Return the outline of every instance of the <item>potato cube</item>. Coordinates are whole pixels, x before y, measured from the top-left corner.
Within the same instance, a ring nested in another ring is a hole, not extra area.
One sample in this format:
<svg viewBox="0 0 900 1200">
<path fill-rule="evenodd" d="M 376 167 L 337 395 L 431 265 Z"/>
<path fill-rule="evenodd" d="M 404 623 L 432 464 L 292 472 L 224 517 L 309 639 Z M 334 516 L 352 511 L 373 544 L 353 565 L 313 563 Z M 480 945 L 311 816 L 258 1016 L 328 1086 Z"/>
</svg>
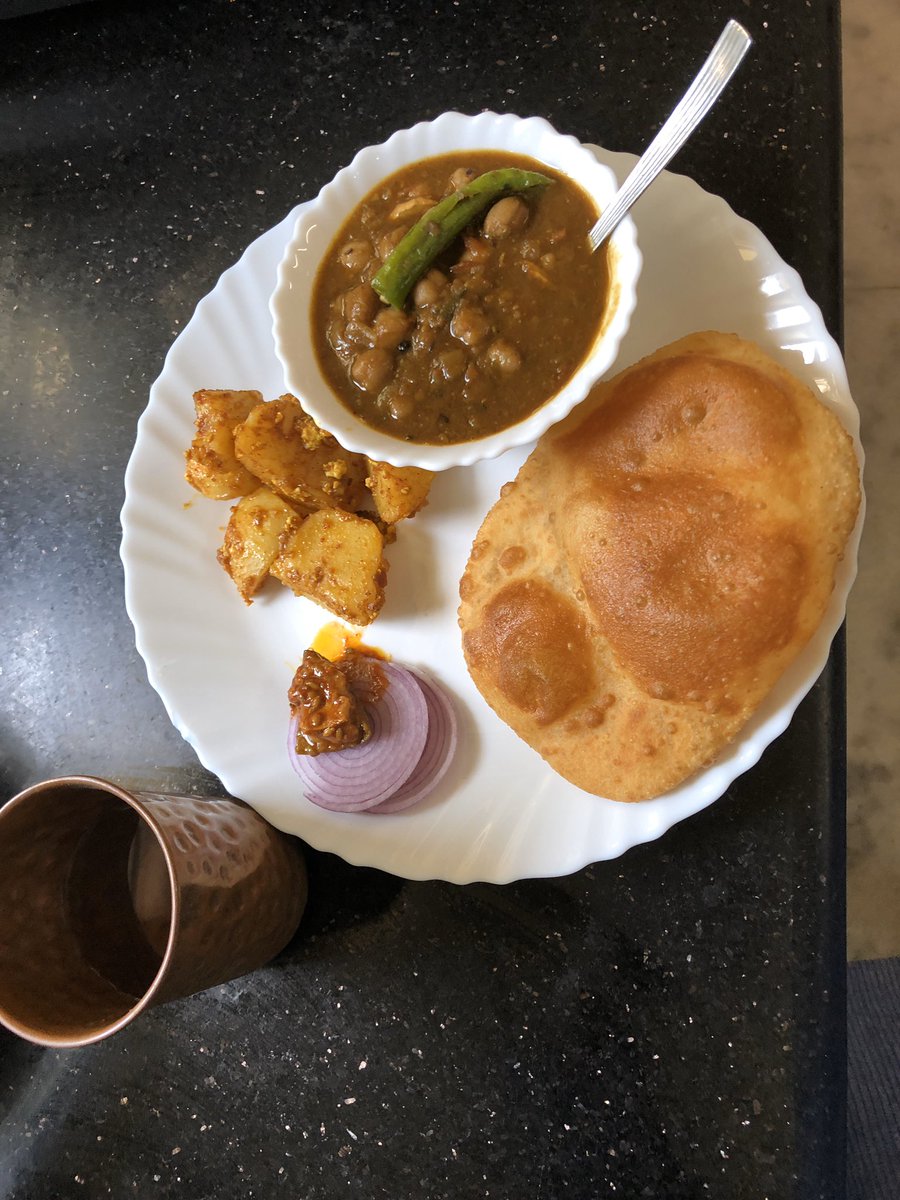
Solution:
<svg viewBox="0 0 900 1200">
<path fill-rule="evenodd" d="M 203 389 L 194 393 L 196 420 L 196 433 L 191 446 L 186 453 L 186 480 L 199 492 L 212 499 L 229 499 L 248 494 L 259 486 L 259 480 L 235 457 L 234 430 L 262 400 L 261 393 L 254 390 L 240 391 Z"/>
<path fill-rule="evenodd" d="M 298 400 L 289 394 L 257 406 L 235 432 L 235 452 L 241 463 L 261 481 L 287 498 L 298 502 L 311 509 L 338 508 L 353 512 L 365 507 L 367 496 L 365 489 L 366 463 L 362 456 L 345 451 L 333 437 L 321 430 L 303 410 Z"/>
<path fill-rule="evenodd" d="M 414 516 L 426 503 L 434 472 L 414 467 L 394 467 L 389 464 L 367 459 L 368 473 L 366 484 L 372 494 L 378 515 L 387 525 L 393 525 L 400 520 Z"/>
<path fill-rule="evenodd" d="M 232 579 L 245 602 L 249 604 L 267 577 L 271 565 L 281 552 L 289 537 L 305 518 L 296 508 L 268 488 L 262 487 L 242 499 L 233 507 L 222 546 L 217 555 L 219 562 Z"/>
<path fill-rule="evenodd" d="M 387 565 L 383 558 L 383 537 L 376 525 L 367 519 L 336 509 L 323 509 L 312 514 L 290 536 L 281 555 L 271 564 L 270 573 L 300 596 L 305 596 L 345 620 L 358 626 L 367 625 L 377 616 L 383 604 Z"/>
</svg>

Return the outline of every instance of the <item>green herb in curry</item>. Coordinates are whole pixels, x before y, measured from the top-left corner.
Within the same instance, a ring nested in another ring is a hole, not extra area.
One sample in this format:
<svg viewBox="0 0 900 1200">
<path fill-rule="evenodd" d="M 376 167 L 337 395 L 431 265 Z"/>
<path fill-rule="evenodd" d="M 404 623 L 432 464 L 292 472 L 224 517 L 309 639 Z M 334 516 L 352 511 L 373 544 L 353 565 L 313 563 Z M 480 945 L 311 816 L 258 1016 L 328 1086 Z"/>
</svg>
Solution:
<svg viewBox="0 0 900 1200">
<path fill-rule="evenodd" d="M 554 181 L 541 173 L 510 167 L 486 172 L 440 201 L 423 215 L 398 244 L 372 279 L 372 287 L 382 300 L 396 308 L 403 307 L 410 290 L 443 250 L 488 206 L 503 197 L 545 187 Z"/>
</svg>

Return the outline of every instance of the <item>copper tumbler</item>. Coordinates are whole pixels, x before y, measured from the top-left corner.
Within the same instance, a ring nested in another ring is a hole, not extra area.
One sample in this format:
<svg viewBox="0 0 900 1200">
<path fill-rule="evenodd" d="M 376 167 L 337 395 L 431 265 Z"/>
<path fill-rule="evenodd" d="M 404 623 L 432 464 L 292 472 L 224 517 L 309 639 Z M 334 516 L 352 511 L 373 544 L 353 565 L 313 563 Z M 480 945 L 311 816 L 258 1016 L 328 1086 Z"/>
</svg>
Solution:
<svg viewBox="0 0 900 1200">
<path fill-rule="evenodd" d="M 206 989 L 260 967 L 282 949 L 297 928 L 306 902 L 306 870 L 296 845 L 247 806 L 232 800 L 131 792 L 108 781 L 86 776 L 72 776 L 36 784 L 0 808 L 0 1021 L 12 1031 L 39 1044 L 61 1047 L 87 1045 L 118 1031 L 149 1006 Z"/>
</svg>

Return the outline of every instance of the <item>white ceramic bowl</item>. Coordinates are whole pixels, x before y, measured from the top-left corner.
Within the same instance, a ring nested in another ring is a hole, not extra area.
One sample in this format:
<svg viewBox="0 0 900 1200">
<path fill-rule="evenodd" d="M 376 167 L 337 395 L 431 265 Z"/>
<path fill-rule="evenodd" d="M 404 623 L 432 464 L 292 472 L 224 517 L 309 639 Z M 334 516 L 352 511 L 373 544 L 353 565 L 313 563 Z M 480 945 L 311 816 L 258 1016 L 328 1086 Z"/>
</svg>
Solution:
<svg viewBox="0 0 900 1200">
<path fill-rule="evenodd" d="M 342 405 L 322 375 L 312 345 L 310 316 L 313 285 L 319 265 L 350 212 L 376 184 L 410 162 L 466 149 L 492 149 L 527 155 L 571 177 L 592 197 L 599 211 L 607 205 L 618 187 L 614 174 L 572 136 L 560 135 L 543 118 L 483 113 L 473 117 L 452 112 L 396 133 L 381 145 L 364 149 L 322 189 L 317 198 L 300 211 L 277 273 L 277 283 L 270 301 L 276 355 L 283 369 L 286 390 L 297 396 L 310 416 L 349 449 L 398 466 L 417 466 L 437 471 L 495 457 L 507 449 L 534 441 L 584 399 L 591 387 L 612 367 L 635 306 L 637 285 L 642 263 L 634 225 L 627 217 L 612 236 L 609 248 L 611 291 L 605 316 L 589 354 L 565 386 L 527 418 L 499 432 L 477 440 L 447 445 L 410 443 L 371 428 Z"/>
</svg>

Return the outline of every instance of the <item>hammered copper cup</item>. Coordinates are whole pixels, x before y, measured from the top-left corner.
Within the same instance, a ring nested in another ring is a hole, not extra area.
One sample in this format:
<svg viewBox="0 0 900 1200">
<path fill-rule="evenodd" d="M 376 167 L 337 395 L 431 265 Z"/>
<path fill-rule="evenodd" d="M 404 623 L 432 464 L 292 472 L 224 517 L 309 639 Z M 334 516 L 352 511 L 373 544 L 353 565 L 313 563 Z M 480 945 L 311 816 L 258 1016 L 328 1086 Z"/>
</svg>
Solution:
<svg viewBox="0 0 900 1200">
<path fill-rule="evenodd" d="M 71 776 L 34 785 L 0 808 L 0 1020 L 12 1031 L 39 1044 L 66 1047 L 90 1044 L 118 1031 L 149 1006 L 188 995 L 239 976 L 264 964 L 282 949 L 297 928 L 306 900 L 306 871 L 296 845 L 247 806 L 232 800 L 132 792 L 95 777 Z"/>
</svg>

